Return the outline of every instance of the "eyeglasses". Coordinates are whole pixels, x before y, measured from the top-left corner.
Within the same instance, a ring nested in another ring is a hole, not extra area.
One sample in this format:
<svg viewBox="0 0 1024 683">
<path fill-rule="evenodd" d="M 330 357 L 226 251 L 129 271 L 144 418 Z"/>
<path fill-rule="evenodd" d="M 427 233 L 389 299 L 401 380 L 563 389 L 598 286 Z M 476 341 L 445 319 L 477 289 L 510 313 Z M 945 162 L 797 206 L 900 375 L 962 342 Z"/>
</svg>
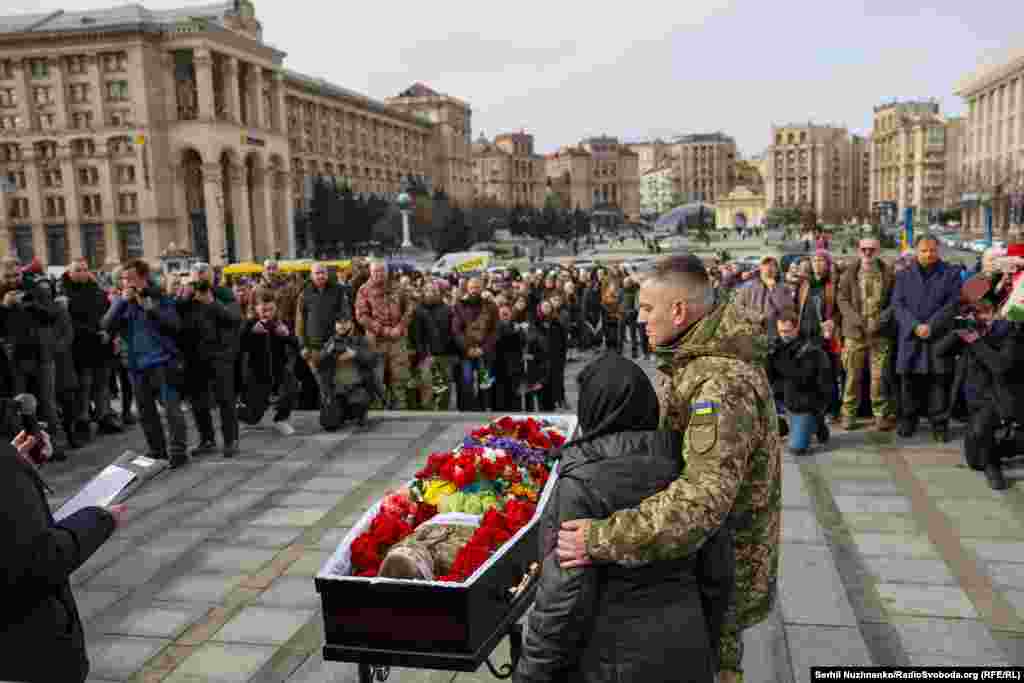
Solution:
<svg viewBox="0 0 1024 683">
<path fill-rule="evenodd" d="M 860 250 L 861 253 L 870 254 L 875 253 L 876 249 L 877 248 L 871 247 L 861 247 Z"/>
</svg>

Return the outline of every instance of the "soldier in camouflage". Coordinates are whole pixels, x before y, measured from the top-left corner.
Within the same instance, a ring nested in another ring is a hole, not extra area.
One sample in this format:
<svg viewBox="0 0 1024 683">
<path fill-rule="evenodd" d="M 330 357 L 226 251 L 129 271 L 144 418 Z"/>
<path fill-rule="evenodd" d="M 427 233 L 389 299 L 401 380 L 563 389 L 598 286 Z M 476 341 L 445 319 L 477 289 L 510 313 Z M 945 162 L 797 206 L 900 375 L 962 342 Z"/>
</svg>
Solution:
<svg viewBox="0 0 1024 683">
<path fill-rule="evenodd" d="M 620 511 L 605 520 L 567 520 L 559 533 L 558 552 L 563 569 L 595 563 L 627 564 L 655 562 L 693 554 L 723 523 L 735 530 L 736 589 L 722 633 L 719 681 L 742 681 L 742 631 L 764 620 L 773 608 L 778 573 L 781 506 L 781 446 L 773 397 L 764 367 L 768 344 L 758 322 L 729 301 L 716 305 L 702 262 L 692 254 L 664 259 L 644 282 L 639 295 L 640 316 L 658 360 L 658 386 L 663 428 L 684 432 L 684 475 L 663 491 L 643 501 L 638 508 Z"/>
<path fill-rule="evenodd" d="M 396 283 L 388 282 L 387 266 L 382 262 L 376 262 L 370 266 L 370 279 L 358 291 L 355 305 L 356 319 L 365 332 L 371 350 L 382 355 L 384 363 L 383 384 L 392 390 L 393 400 L 391 408 L 401 410 L 407 409 L 407 390 L 411 384 L 410 348 L 406 340 L 415 308 L 404 290 Z"/>
<path fill-rule="evenodd" d="M 879 257 L 881 243 L 875 239 L 864 239 L 859 242 L 860 260 L 845 272 L 840 282 L 837 300 L 842 315 L 843 361 L 847 376 L 842 408 L 843 426 L 847 429 L 855 429 L 864 368 L 867 363 L 870 368 L 870 397 L 877 430 L 890 431 L 895 428 L 894 413 L 886 385 L 892 343 L 885 333 L 885 324 L 892 315 L 890 303 L 895 275 Z"/>
</svg>

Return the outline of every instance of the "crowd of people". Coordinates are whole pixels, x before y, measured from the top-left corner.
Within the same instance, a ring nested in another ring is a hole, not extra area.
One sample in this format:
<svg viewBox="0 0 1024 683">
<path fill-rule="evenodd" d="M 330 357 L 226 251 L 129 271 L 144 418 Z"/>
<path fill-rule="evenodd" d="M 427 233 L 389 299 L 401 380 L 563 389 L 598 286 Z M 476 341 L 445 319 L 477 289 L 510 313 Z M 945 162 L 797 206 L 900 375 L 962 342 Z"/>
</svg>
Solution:
<svg viewBox="0 0 1024 683">
<path fill-rule="evenodd" d="M 809 453 L 812 435 L 823 443 L 830 439 L 830 423 L 847 430 L 858 429 L 862 417 L 872 417 L 877 431 L 898 430 L 899 437 L 913 437 L 923 419 L 928 422 L 936 442 L 951 440 L 950 421 L 956 419 L 970 422 L 963 449 L 971 467 L 983 471 L 992 489 L 1006 489 L 1001 463 L 1007 454 L 997 439 L 998 427 L 1016 420 L 1015 401 L 1008 398 L 1018 393 L 1013 370 L 1021 350 L 1016 326 L 999 319 L 1012 288 L 1011 277 L 1024 261 L 996 247 L 985 251 L 974 270 L 942 260 L 938 240 L 926 234 L 890 264 L 882 258 L 878 239 L 861 239 L 858 257 L 841 264 L 829 252 L 820 248 L 808 258 L 794 261 L 786 273 L 780 273 L 778 259 L 765 256 L 757 271 L 740 272 L 728 264 L 718 271 L 720 291 L 734 290 L 735 302 L 762 320 L 764 335 L 771 341 L 768 369 L 775 393 L 784 433 L 788 431 L 790 450 L 798 455 Z M 970 278 L 984 283 L 979 296 L 965 297 L 962 288 Z"/>
<path fill-rule="evenodd" d="M 153 272 L 145 260 L 130 261 L 114 272 L 113 286 L 106 288 L 84 260 L 75 261 L 58 281 L 48 279 L 37 265 L 6 261 L 0 286 L 1 397 L 29 393 L 36 397 L 39 418 L 53 436 L 54 459 L 62 460 L 96 435 L 117 433 L 140 422 L 151 457 L 168 460 L 171 467 L 219 450 L 226 458 L 239 454 L 239 422 L 256 426 L 272 411 L 273 426 L 284 436 L 295 432 L 288 420 L 294 408 L 319 409 L 322 427 L 333 431 L 349 420 L 365 427 L 370 408 L 478 411 L 551 411 L 568 408 L 564 372 L 576 353 L 601 347 L 649 357 L 646 333 L 638 319 L 638 278 L 617 265 L 590 271 L 565 268 L 440 276 L 388 267 L 385 262 L 356 259 L 350 269 L 338 272 L 319 262 L 313 265 L 308 276 L 281 273 L 277 261 L 266 261 L 262 275 L 227 283 L 206 263 L 194 263 L 188 272 L 165 275 Z M 198 434 L 191 447 L 183 406 L 190 408 Z M 219 412 L 220 448 L 213 414 Z"/>
</svg>

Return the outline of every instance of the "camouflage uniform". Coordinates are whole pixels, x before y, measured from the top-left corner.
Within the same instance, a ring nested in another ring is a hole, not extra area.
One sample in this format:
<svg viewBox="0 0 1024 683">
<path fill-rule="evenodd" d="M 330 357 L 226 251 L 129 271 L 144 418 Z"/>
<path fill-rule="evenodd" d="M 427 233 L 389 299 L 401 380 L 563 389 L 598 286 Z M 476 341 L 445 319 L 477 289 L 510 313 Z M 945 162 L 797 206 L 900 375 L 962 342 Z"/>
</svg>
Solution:
<svg viewBox="0 0 1024 683">
<path fill-rule="evenodd" d="M 768 345 L 759 324 L 731 303 L 719 305 L 672 346 L 656 349 L 659 370 L 658 389 L 662 418 L 661 428 L 684 432 L 685 475 L 635 509 L 618 511 L 608 519 L 593 521 L 587 541 L 589 555 L 595 562 L 644 563 L 687 556 L 697 551 L 711 534 L 725 523 L 735 530 L 736 591 L 723 628 L 720 655 L 722 671 L 740 672 L 742 659 L 742 630 L 765 620 L 775 600 L 779 557 L 781 498 L 781 447 L 773 395 L 763 365 Z"/>
<path fill-rule="evenodd" d="M 412 534 L 394 545 L 385 557 L 380 576 L 386 576 L 390 557 L 396 550 L 400 551 L 404 549 L 407 556 L 414 557 L 432 569 L 432 575 L 424 578 L 431 580 L 449 573 L 454 565 L 457 554 L 468 542 L 478 527 L 464 524 L 423 524 Z"/>
<path fill-rule="evenodd" d="M 368 281 L 358 291 L 355 308 L 357 321 L 370 338 L 370 349 L 382 355 L 384 363 L 384 385 L 391 389 L 394 409 L 403 410 L 407 407 L 407 389 L 411 387 L 410 350 L 407 338 L 414 307 L 403 290 L 396 285 L 378 285 Z"/>
<path fill-rule="evenodd" d="M 863 370 L 866 363 L 870 363 L 870 394 L 873 415 L 877 418 L 893 416 L 893 408 L 885 383 L 891 355 L 891 340 L 879 334 L 881 319 L 891 291 L 891 283 L 880 263 L 876 261 L 875 269 L 866 270 L 859 266 L 850 270 L 847 281 L 840 286 L 840 304 L 847 316 L 853 311 L 858 316 L 844 327 L 845 338 L 842 361 L 847 374 L 841 414 L 847 418 L 856 418 L 859 405 Z M 860 301 L 855 299 L 852 290 L 856 286 Z"/>
</svg>

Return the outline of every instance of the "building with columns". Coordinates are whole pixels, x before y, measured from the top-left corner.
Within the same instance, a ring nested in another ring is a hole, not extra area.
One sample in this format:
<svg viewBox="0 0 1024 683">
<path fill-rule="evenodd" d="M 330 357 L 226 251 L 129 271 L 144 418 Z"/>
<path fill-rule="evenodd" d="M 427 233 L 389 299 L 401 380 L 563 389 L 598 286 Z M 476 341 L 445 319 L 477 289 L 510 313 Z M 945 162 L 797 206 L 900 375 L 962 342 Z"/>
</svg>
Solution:
<svg viewBox="0 0 1024 683">
<path fill-rule="evenodd" d="M 961 201 L 964 228 L 973 232 L 984 231 L 984 215 L 986 206 L 991 207 L 994 231 L 1012 230 L 1017 234 L 1021 229 L 1022 219 L 1011 220 L 1011 207 L 1019 207 L 1018 213 L 1024 212 L 1024 49 L 1016 49 L 1001 64 L 985 67 L 966 77 L 956 86 L 955 93 L 966 101 L 967 114 L 961 126 L 961 150 L 959 184 L 962 190 Z"/>
<path fill-rule="evenodd" d="M 670 156 L 670 148 L 668 144 L 659 138 L 652 141 L 639 142 L 633 143 L 626 143 L 624 146 L 628 149 L 638 154 L 638 174 L 643 178 L 649 171 L 662 168 Z"/>
<path fill-rule="evenodd" d="M 496 202 L 500 206 L 508 208 L 516 207 L 543 208 L 545 199 L 546 187 L 545 158 L 534 151 L 534 136 L 521 131 L 517 133 L 508 133 L 497 135 L 492 143 L 482 133 L 473 146 L 473 165 L 474 199 Z"/>
<path fill-rule="evenodd" d="M 920 101 L 898 101 L 875 106 L 871 142 L 871 205 L 880 202 L 896 202 L 897 220 L 901 221 L 906 208 L 914 208 L 915 216 L 925 220 L 933 219 L 943 210 L 946 199 L 946 171 L 949 148 L 946 137 L 946 123 L 935 100 Z"/>
<path fill-rule="evenodd" d="M 640 177 L 638 172 L 639 156 L 613 137 L 603 136 L 586 139 L 574 146 L 564 146 L 554 153 L 546 155 L 546 172 L 551 190 L 559 196 L 561 205 L 567 209 L 581 209 L 587 211 L 616 208 L 622 211 L 627 220 L 639 220 L 641 207 L 640 201 Z"/>
<path fill-rule="evenodd" d="M 765 154 L 765 199 L 767 208 L 813 206 L 820 222 L 829 223 L 859 216 L 865 209 L 866 185 L 864 181 L 864 152 L 866 145 L 864 138 L 850 135 L 845 127 L 807 123 L 771 127 L 772 142 Z"/>
<path fill-rule="evenodd" d="M 96 268 L 139 257 L 154 261 L 172 244 L 210 262 L 245 261 L 295 253 L 294 212 L 304 207 L 306 178 L 324 175 L 345 176 L 358 192 L 396 193 L 403 177 L 418 176 L 428 184 L 450 168 L 451 140 L 439 134 L 450 125 L 403 109 L 401 96 L 394 106 L 283 68 L 284 53 L 265 43 L 252 3 L 244 1 L 155 12 L 138 5 L 84 12 L 56 12 L 0 18 L 0 178 L 8 191 L 0 194 L 0 255 L 10 252 L 24 261 L 36 256 L 47 265 L 63 265 L 82 255 Z"/>
</svg>

